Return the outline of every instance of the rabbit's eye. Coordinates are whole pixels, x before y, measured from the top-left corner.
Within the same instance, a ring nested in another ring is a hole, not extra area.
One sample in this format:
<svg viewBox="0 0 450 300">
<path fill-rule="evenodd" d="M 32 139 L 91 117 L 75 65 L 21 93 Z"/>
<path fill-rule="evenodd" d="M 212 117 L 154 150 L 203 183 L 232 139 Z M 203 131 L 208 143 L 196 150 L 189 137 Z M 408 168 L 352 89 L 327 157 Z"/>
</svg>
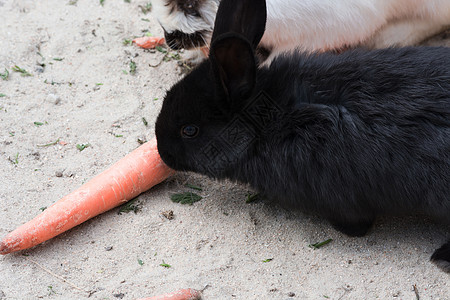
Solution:
<svg viewBox="0 0 450 300">
<path fill-rule="evenodd" d="M 199 128 L 195 125 L 186 125 L 181 128 L 181 133 L 182 137 L 187 138 L 193 138 L 197 136 L 199 131 Z"/>
<path fill-rule="evenodd" d="M 182 5 L 182 8 L 185 13 L 191 15 L 195 16 L 199 16 L 197 9 L 197 1 L 195 0 L 187 0 L 189 1 L 185 1 Z"/>
</svg>

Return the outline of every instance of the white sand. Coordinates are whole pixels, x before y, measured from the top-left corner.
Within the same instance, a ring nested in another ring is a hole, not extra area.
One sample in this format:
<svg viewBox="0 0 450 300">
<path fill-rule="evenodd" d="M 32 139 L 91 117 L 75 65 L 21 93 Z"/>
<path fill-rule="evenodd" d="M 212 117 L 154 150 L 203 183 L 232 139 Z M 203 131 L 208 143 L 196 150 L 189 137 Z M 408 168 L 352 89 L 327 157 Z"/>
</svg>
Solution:
<svg viewBox="0 0 450 300">
<path fill-rule="evenodd" d="M 200 176 L 186 174 L 177 176 L 139 197 L 141 209 L 138 213 L 118 214 L 116 209 L 97 217 L 62 235 L 33 249 L 0 257 L 0 299 L 86 299 L 132 299 L 164 293 L 187 287 L 201 289 L 208 285 L 204 292 L 204 299 L 287 299 L 295 293 L 294 299 L 417 299 L 413 290 L 415 284 L 421 299 L 450 299 L 450 277 L 436 268 L 427 259 L 450 235 L 449 227 L 414 218 L 379 220 L 371 233 L 363 238 L 349 238 L 333 230 L 325 221 L 313 216 L 289 212 L 265 202 L 245 203 L 247 188 L 229 183 L 217 183 Z M 144 15 L 138 6 L 148 3 L 141 0 L 121 1 L 106 0 L 103 7 L 97 1 L 79 0 L 76 5 L 68 5 L 68 1 L 0 0 L 0 73 L 16 64 L 32 73 L 33 77 L 24 77 L 12 72 L 8 81 L 0 80 L 0 92 L 7 95 L 0 98 L 0 237 L 37 215 L 42 207 L 48 206 L 97 174 L 138 146 L 137 137 L 152 138 L 154 134 L 154 123 L 165 92 L 181 75 L 176 61 L 163 62 L 156 68 L 148 66 L 158 64 L 164 55 L 160 53 L 151 53 L 121 43 L 125 39 L 141 35 L 144 28 L 156 35 L 161 35 L 160 28 L 150 15 Z M 203 200 L 191 206 L 172 203 L 169 198 L 171 193 L 188 190 L 182 186 L 186 182 L 201 186 Z M 310 249 L 308 244 L 332 238 L 333 242 L 318 250 Z M 137 64 L 136 76 L 124 74 L 122 70 L 128 70 L 131 58 Z M 169 221 L 159 213 L 172 209 L 176 218 Z M 68 144 L 42 147 L 36 145 L 55 142 L 58 138 Z M 75 144 L 90 143 L 84 151 L 78 151 Z M 439 36 L 432 43 L 450 45 Z M 38 67 L 37 62 L 46 63 L 45 69 Z M 148 121 L 148 128 L 143 124 L 142 116 Z M 163 261 L 172 268 L 159 266 Z M 33 123 L 42 121 L 42 127 Z"/>
</svg>

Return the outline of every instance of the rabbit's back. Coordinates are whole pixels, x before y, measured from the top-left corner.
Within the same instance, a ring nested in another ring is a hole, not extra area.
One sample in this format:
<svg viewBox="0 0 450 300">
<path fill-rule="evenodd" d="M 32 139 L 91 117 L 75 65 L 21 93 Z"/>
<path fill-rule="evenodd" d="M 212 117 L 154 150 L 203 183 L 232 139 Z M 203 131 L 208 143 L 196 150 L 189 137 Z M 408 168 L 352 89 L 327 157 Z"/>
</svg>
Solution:
<svg viewBox="0 0 450 300">
<path fill-rule="evenodd" d="M 245 176 L 247 181 L 270 196 L 288 204 L 327 215 L 340 214 L 349 218 L 382 213 L 402 213 L 423 212 L 449 220 L 450 212 L 450 119 L 450 50 L 442 48 L 409 48 L 403 49 L 390 49 L 368 52 L 356 50 L 343 55 L 324 54 L 304 57 L 300 54 L 296 57 L 276 59 L 272 64 L 270 78 L 263 84 L 269 96 L 277 101 L 283 111 L 276 121 L 262 130 L 260 142 L 250 156 Z"/>
<path fill-rule="evenodd" d="M 352 115 L 342 107 L 324 112 L 323 108 L 310 108 L 296 112 L 303 119 L 290 124 L 283 124 L 286 133 L 267 143 L 261 142 L 255 155 L 249 159 L 248 173 L 245 180 L 270 197 L 292 206 L 330 216 L 340 214 L 348 218 L 389 213 L 394 214 L 421 212 L 450 221 L 450 163 L 450 127 L 438 128 L 434 125 L 412 126 L 394 126 L 379 124 L 370 124 Z M 309 121 L 305 122 L 305 118 L 300 114 L 306 114 Z"/>
</svg>

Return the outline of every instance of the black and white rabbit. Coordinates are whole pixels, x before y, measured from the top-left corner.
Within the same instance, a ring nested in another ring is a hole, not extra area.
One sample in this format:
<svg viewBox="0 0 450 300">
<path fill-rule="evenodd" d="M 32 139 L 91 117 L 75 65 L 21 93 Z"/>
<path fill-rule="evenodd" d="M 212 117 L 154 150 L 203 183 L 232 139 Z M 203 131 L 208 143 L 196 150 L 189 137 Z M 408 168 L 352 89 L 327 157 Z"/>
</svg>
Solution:
<svg viewBox="0 0 450 300">
<path fill-rule="evenodd" d="M 362 45 L 374 48 L 381 48 L 395 45 L 400 46 L 412 45 L 420 42 L 426 38 L 437 33 L 450 25 L 450 0 L 303 0 L 267 0 L 267 19 L 266 30 L 261 42 L 262 47 L 272 52 L 271 58 L 282 52 L 298 48 L 302 50 L 311 52 L 327 50 L 332 50 Z M 190 49 L 210 45 L 214 22 L 220 0 L 153 0 L 153 14 L 164 29 L 166 40 L 169 46 L 175 49 L 183 48 Z"/>
<path fill-rule="evenodd" d="M 329 53 L 303 54 L 299 52 L 277 56 L 269 66 L 258 67 L 254 51 L 264 32 L 266 13 L 265 0 L 222 0 L 218 11 L 209 59 L 201 64 L 168 91 L 156 123 L 156 133 L 159 153 L 166 164 L 176 170 L 197 172 L 218 179 L 229 179 L 248 184 L 268 198 L 289 206 L 316 213 L 328 219 L 335 228 L 351 236 L 363 236 L 379 214 L 424 214 L 445 222 L 450 222 L 450 47 L 413 47 L 372 50 L 354 49 L 339 55 Z M 444 270 L 450 273 L 450 241 L 433 253 L 432 260 Z"/>
</svg>

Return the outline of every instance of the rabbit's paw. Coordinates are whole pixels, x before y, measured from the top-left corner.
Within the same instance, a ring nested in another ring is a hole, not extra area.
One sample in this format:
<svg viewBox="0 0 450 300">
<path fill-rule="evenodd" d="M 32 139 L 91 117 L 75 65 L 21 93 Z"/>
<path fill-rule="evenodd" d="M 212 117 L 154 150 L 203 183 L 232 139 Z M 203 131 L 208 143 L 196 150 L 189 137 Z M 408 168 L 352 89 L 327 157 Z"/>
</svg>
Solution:
<svg viewBox="0 0 450 300">
<path fill-rule="evenodd" d="M 445 244 L 435 251 L 431 257 L 431 261 L 444 271 L 448 273 L 450 273 L 450 241 Z"/>
<path fill-rule="evenodd" d="M 358 222 L 351 222 L 337 221 L 334 220 L 330 221 L 332 225 L 336 230 L 341 232 L 351 237 L 361 237 L 365 235 L 369 230 L 372 226 L 373 222 L 373 220 L 366 220 Z"/>
</svg>

